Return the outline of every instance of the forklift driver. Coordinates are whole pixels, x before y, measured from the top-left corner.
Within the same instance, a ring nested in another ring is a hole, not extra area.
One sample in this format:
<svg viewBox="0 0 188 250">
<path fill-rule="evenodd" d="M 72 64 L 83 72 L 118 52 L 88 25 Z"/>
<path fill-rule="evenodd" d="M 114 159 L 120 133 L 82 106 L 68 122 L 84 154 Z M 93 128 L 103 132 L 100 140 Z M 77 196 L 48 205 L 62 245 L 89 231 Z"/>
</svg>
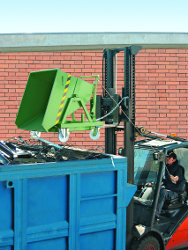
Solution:
<svg viewBox="0 0 188 250">
<path fill-rule="evenodd" d="M 175 153 L 173 152 L 171 152 L 167 157 L 165 169 L 165 172 L 163 178 L 163 183 L 160 191 L 159 196 L 158 202 L 156 210 L 156 218 L 157 222 L 159 220 L 159 216 L 160 214 L 165 201 L 166 200 L 170 200 L 175 199 L 183 192 L 184 184 L 185 186 L 184 168 L 180 165 L 178 163 L 177 157 Z"/>
</svg>

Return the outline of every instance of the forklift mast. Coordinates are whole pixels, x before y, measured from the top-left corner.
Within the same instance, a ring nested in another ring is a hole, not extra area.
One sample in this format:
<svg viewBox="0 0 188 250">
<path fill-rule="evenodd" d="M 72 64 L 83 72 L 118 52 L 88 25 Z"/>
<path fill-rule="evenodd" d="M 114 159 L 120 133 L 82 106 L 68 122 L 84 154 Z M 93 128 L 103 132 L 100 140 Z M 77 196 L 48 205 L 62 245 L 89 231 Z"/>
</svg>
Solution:
<svg viewBox="0 0 188 250">
<path fill-rule="evenodd" d="M 96 114 L 97 118 L 102 116 L 108 113 L 112 110 L 114 110 L 111 114 L 104 118 L 105 124 L 110 125 L 105 131 L 105 153 L 112 154 L 116 154 L 117 152 L 116 144 L 117 131 L 124 129 L 124 148 L 123 155 L 128 158 L 128 166 L 132 166 L 128 170 L 128 182 L 133 184 L 134 170 L 133 168 L 134 164 L 134 144 L 135 134 L 134 136 L 135 128 L 135 56 L 142 47 L 133 45 L 132 46 L 113 50 L 109 49 L 103 50 L 103 97 L 97 95 L 98 101 L 97 109 Z M 124 86 L 122 89 L 122 97 L 117 93 L 116 80 L 117 71 L 116 73 L 116 65 L 117 61 L 116 56 L 120 52 L 124 52 Z M 124 126 L 125 127 L 121 128 L 117 126 L 120 122 L 124 122 Z M 120 110 L 118 104 L 119 100 L 123 100 L 120 105 Z"/>
<path fill-rule="evenodd" d="M 117 134 L 118 130 L 124 130 L 124 146 L 123 155 L 127 157 L 128 168 L 127 169 L 127 182 L 133 184 L 134 182 L 134 151 L 135 129 L 135 57 L 138 52 L 143 47 L 139 46 L 132 45 L 132 46 L 114 50 L 108 49 L 103 51 L 103 93 L 103 97 L 98 96 L 98 105 L 100 102 L 100 107 L 98 107 L 96 114 L 98 118 L 114 109 L 112 113 L 104 119 L 105 123 L 113 126 L 105 129 L 105 153 L 112 154 L 116 155 L 117 151 Z M 120 52 L 124 52 L 124 86 L 122 89 L 122 98 L 117 93 L 116 79 L 117 75 L 116 69 L 117 61 L 117 54 Z M 126 231 L 127 239 L 127 246 L 129 246 L 131 239 L 131 234 L 133 227 L 133 200 L 129 205 L 127 209 L 127 227 Z M 120 122 L 124 122 L 124 126 L 122 129 L 112 125 L 118 125 Z M 120 108 L 117 105 L 120 99 L 123 99 Z"/>
</svg>

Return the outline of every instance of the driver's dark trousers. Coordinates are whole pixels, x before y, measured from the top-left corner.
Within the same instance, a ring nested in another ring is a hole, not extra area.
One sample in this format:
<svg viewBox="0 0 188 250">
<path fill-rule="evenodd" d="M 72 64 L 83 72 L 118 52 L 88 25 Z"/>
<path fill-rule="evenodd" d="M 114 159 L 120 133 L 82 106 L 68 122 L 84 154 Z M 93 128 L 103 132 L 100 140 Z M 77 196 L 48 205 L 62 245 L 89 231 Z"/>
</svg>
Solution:
<svg viewBox="0 0 188 250">
<path fill-rule="evenodd" d="M 156 216 L 158 219 L 160 214 L 165 201 L 166 200 L 171 200 L 177 198 L 179 196 L 178 193 L 175 192 L 164 188 L 161 188 L 159 195 L 159 197 L 156 210 Z"/>
</svg>

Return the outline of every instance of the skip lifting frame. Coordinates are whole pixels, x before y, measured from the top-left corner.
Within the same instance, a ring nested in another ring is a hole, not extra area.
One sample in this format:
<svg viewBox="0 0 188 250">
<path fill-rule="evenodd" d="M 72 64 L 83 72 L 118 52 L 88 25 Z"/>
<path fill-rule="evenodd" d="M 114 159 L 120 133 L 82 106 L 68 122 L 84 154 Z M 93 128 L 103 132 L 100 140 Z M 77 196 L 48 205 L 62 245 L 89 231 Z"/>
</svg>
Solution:
<svg viewBox="0 0 188 250">
<path fill-rule="evenodd" d="M 32 135 L 37 138 L 39 132 L 58 132 L 58 137 L 61 142 L 65 142 L 68 140 L 70 131 L 91 130 L 90 135 L 91 139 L 96 139 L 100 136 L 99 129 L 104 123 L 100 121 L 96 121 L 95 113 L 96 107 L 96 100 L 97 82 L 100 76 L 85 76 L 78 78 L 61 71 L 60 69 L 51 69 L 53 70 L 48 70 L 32 72 L 30 73 L 15 122 L 18 128 L 26 130 L 35 131 Z M 74 114 L 80 107 L 85 112 L 81 114 L 81 119 L 76 119 Z M 94 84 L 91 84 L 85 81 L 85 78 L 90 78 L 95 78 Z M 90 101 L 90 112 L 87 110 L 86 105 Z"/>
</svg>

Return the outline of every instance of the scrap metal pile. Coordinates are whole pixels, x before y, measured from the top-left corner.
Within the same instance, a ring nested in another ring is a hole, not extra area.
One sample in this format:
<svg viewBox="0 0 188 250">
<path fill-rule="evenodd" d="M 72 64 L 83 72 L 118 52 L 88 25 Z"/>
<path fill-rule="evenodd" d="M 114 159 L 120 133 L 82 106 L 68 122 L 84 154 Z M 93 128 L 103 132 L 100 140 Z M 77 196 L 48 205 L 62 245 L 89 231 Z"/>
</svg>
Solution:
<svg viewBox="0 0 188 250">
<path fill-rule="evenodd" d="M 52 162 L 70 161 L 79 160 L 94 159 L 103 158 L 108 157 L 101 153 L 78 149 L 64 145 L 60 146 L 59 145 L 51 144 L 46 141 L 44 142 L 36 139 L 30 140 L 24 140 L 20 137 L 9 140 L 5 141 L 0 141 L 0 165 L 23 164 L 41 163 Z"/>
</svg>

